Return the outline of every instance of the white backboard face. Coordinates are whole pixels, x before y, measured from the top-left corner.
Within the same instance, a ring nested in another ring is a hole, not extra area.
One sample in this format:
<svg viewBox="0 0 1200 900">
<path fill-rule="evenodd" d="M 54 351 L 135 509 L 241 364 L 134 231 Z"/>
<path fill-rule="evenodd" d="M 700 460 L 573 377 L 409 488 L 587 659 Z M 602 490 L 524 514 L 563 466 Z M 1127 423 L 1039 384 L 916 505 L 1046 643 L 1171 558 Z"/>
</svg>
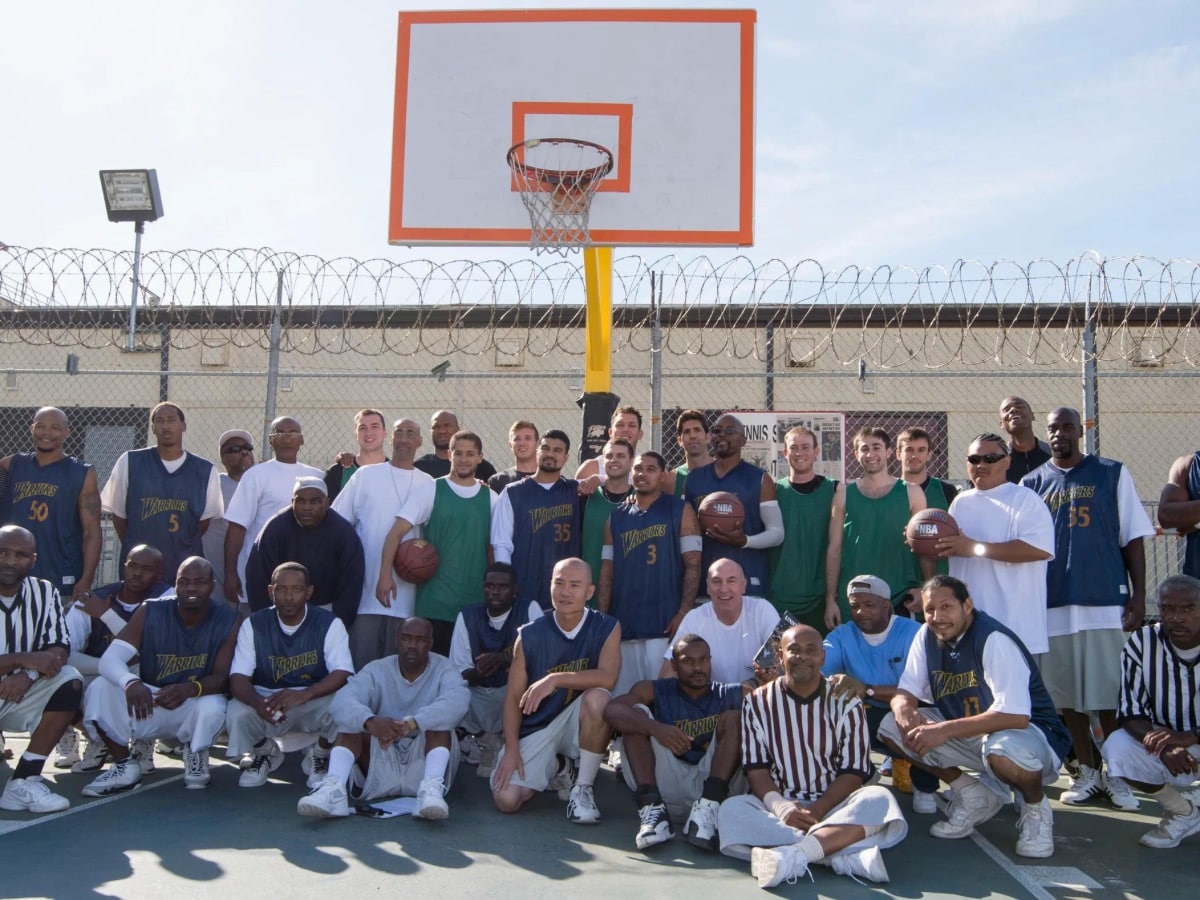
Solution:
<svg viewBox="0 0 1200 900">
<path fill-rule="evenodd" d="M 614 9 L 424 12 L 400 13 L 389 229 L 389 243 L 405 245 L 530 245 L 530 222 L 505 159 L 509 147 L 525 139 L 555 137 L 577 138 L 602 144 L 613 153 L 614 165 L 591 202 L 591 242 L 603 246 L 750 246 L 753 242 L 754 10 L 644 10 Z"/>
</svg>

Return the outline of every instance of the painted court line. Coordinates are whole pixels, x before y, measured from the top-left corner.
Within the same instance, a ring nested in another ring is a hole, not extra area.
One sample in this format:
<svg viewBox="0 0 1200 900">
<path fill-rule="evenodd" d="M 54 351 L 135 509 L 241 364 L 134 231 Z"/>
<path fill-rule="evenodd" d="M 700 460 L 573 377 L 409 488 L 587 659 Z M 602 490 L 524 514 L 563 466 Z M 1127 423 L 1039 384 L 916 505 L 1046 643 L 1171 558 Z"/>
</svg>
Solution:
<svg viewBox="0 0 1200 900">
<path fill-rule="evenodd" d="M 0 822 L 0 836 L 34 826 L 39 825 L 114 802 L 182 780 L 184 776 L 182 772 L 160 781 L 108 797 L 100 798 L 82 805 L 75 806 L 63 811 L 40 816 L 36 818 L 27 820 L 16 820 Z"/>
</svg>

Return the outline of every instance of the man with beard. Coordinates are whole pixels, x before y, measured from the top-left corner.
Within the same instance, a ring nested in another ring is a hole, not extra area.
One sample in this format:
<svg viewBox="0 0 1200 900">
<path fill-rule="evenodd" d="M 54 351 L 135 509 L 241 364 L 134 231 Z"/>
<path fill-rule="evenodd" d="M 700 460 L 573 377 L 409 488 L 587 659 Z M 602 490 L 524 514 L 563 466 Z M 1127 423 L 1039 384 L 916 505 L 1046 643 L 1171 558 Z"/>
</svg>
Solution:
<svg viewBox="0 0 1200 900">
<path fill-rule="evenodd" d="M 536 601 L 545 612 L 551 608 L 550 586 L 555 565 L 562 560 L 579 556 L 581 544 L 581 504 L 578 481 L 561 477 L 561 471 L 569 455 L 570 439 L 562 430 L 554 429 L 542 435 L 537 454 L 538 470 L 534 476 L 506 486 L 493 511 L 490 531 L 494 560 L 512 564 L 518 576 L 518 602 Z"/>
<path fill-rule="evenodd" d="M 1007 801 L 1010 788 L 1020 797 L 1016 853 L 1022 857 L 1045 858 L 1054 853 L 1052 812 L 1043 788 L 1057 779 L 1059 765 L 1070 745 L 1070 735 L 1057 714 L 1031 655 L 1011 631 L 973 605 L 965 584 L 951 576 L 937 575 L 923 586 L 925 623 L 915 638 L 889 714 L 880 726 L 879 735 L 897 757 L 902 756 L 951 785 L 954 795 L 945 820 L 932 825 L 930 833 L 939 839 L 967 838 L 976 826 L 992 818 Z M 967 770 L 989 775 L 976 779 Z"/>
<path fill-rule="evenodd" d="M 458 416 L 450 410 L 439 410 L 431 416 L 430 432 L 434 451 L 415 460 L 415 467 L 434 478 L 448 477 L 452 470 L 451 450 L 453 437 L 460 431 Z M 498 472 L 494 466 L 480 455 L 477 465 L 476 478 L 485 483 Z"/>
<path fill-rule="evenodd" d="M 662 493 L 661 485 L 666 466 L 662 456 L 650 450 L 639 455 L 633 463 L 633 502 L 616 507 L 606 522 L 596 608 L 617 618 L 622 627 L 622 665 L 615 692 L 622 695 L 636 683 L 657 678 L 670 639 L 693 606 L 699 591 L 701 542 L 695 511 L 681 498 Z"/>
<path fill-rule="evenodd" d="M 225 509 L 227 510 L 243 475 L 255 464 L 253 440 L 247 431 L 236 429 L 221 433 L 218 443 L 220 464 L 226 470 L 218 475 Z M 230 602 L 236 607 L 239 602 L 238 597 L 226 598 L 224 587 L 224 542 L 229 528 L 223 515 L 213 519 L 202 537 L 203 555 L 213 564 L 216 586 L 213 596 L 217 600 Z"/>
<path fill-rule="evenodd" d="M 185 560 L 178 569 L 175 598 L 142 604 L 105 652 L 100 661 L 100 677 L 88 687 L 84 702 L 84 720 L 90 736 L 103 741 L 113 762 L 106 771 L 82 789 L 85 796 L 101 797 L 138 787 L 142 776 L 139 761 L 132 758 L 129 742 L 171 737 L 184 745 L 184 783 L 188 789 L 203 789 L 210 783 L 208 753 L 214 739 L 224 725 L 228 676 L 237 634 L 238 612 L 228 604 L 211 600 L 214 582 L 211 564 L 196 555 Z M 136 674 L 128 669 L 135 656 L 140 660 Z"/>
<path fill-rule="evenodd" d="M 384 450 L 387 440 L 387 426 L 383 413 L 374 409 L 362 409 L 354 416 L 355 438 L 358 448 L 357 454 L 341 453 L 330 468 L 326 470 L 325 477 L 330 503 L 335 500 L 347 482 L 360 467 L 381 463 L 388 461 Z"/>
<path fill-rule="evenodd" d="M 271 604 L 269 588 L 271 574 L 283 563 L 294 562 L 305 566 L 312 589 L 310 603 L 333 612 L 348 629 L 352 625 L 357 614 L 364 578 L 364 555 L 361 542 L 352 525 L 338 513 L 330 509 L 324 480 L 315 476 L 303 476 L 294 482 L 290 507 L 283 509 L 268 521 L 254 542 L 246 565 L 247 591 L 250 609 L 256 611 L 268 608 Z"/>
<path fill-rule="evenodd" d="M 751 873 L 762 888 L 774 887 L 787 880 L 803 876 L 814 862 L 829 865 L 835 873 L 885 883 L 889 877 L 880 851 L 900 842 L 908 828 L 891 791 L 878 786 L 864 786 L 872 771 L 866 715 L 859 700 L 832 693 L 820 672 L 825 656 L 820 632 L 808 625 L 795 625 L 778 639 L 784 674 L 744 698 L 742 709 L 742 759 L 751 792 L 724 800 L 717 815 L 722 854 L 750 862 Z"/>
<path fill-rule="evenodd" d="M 1021 397 L 1009 396 L 1002 401 L 999 412 L 1000 427 L 1009 437 L 1008 445 L 1011 461 L 1006 477 L 1009 482 L 1020 483 L 1025 475 L 1035 470 L 1051 458 L 1050 445 L 1036 437 L 1033 426 L 1033 415 L 1029 403 Z"/>
<path fill-rule="evenodd" d="M 1054 555 L 1054 526 L 1045 503 L 1032 490 L 1006 480 L 1011 461 L 1003 437 L 985 432 L 972 439 L 966 457 L 967 473 L 974 487 L 959 494 L 949 508 L 958 525 L 960 534 L 938 541 L 939 556 L 949 560 L 949 574 L 970 585 L 974 608 L 987 613 L 1014 632 L 1032 655 L 1046 653 L 1049 646 L 1046 625 L 1046 564 Z"/>
<path fill-rule="evenodd" d="M 903 536 L 910 517 L 926 507 L 926 497 L 919 487 L 889 474 L 887 468 L 891 450 L 891 438 L 883 428 L 865 426 L 853 437 L 854 454 L 864 473 L 862 477 L 838 486 L 833 498 L 826 568 L 826 626 L 832 628 L 850 616 L 846 602 L 848 581 L 857 573 L 870 571 L 882 578 L 893 590 L 892 603 L 897 608 L 917 609 L 922 579 L 934 574 L 934 560 L 912 553 Z"/>
<path fill-rule="evenodd" d="M 76 600 L 91 588 L 99 561 L 101 548 L 100 497 L 95 472 L 92 466 L 66 454 L 62 448 L 70 432 L 67 416 L 61 409 L 45 407 L 35 413 L 31 429 L 34 448 L 33 453 L 17 453 L 0 460 L 0 471 L 8 475 L 8 489 L 0 489 L 0 524 L 15 524 L 26 528 L 34 536 L 37 552 L 32 576 L 50 581 L 65 599 Z"/>
<path fill-rule="evenodd" d="M 405 417 L 394 422 L 392 434 L 392 458 L 388 463 L 364 466 L 356 471 L 332 505 L 333 509 L 353 525 L 362 543 L 366 567 L 357 615 L 350 629 L 351 650 L 355 666 L 360 669 L 369 662 L 395 651 L 397 631 L 403 619 L 413 613 L 415 606 L 415 585 L 394 578 L 394 573 L 389 572 L 389 583 L 379 584 L 379 572 L 384 544 L 400 518 L 409 525 L 402 538 L 415 539 L 419 534 L 419 526 L 428 521 L 435 494 L 434 480 L 414 467 L 415 454 L 422 441 L 419 424 L 413 418 Z"/>
<path fill-rule="evenodd" d="M 491 476 L 488 480 L 488 486 L 495 494 L 500 494 L 507 485 L 534 474 L 537 469 L 536 459 L 539 442 L 539 435 L 537 427 L 532 421 L 518 420 L 510 427 L 508 445 L 513 456 L 514 465 Z"/>
<path fill-rule="evenodd" d="M 1047 689 L 1071 733 L 1073 750 L 1080 767 L 1059 800 L 1079 805 L 1105 793 L 1117 808 L 1129 811 L 1138 809 L 1138 799 L 1119 777 L 1106 778 L 1092 738 L 1090 715 L 1096 714 L 1106 737 L 1117 729 L 1116 706 L 1121 684 L 1118 664 L 1128 633 L 1141 626 L 1145 610 L 1145 558 L 1143 538 L 1155 534 L 1127 468 L 1121 462 L 1081 452 L 1083 430 L 1078 410 L 1061 406 L 1048 415 L 1047 432 L 1053 459 L 1022 479 L 1022 484 L 1036 492 L 1048 506 L 1054 525 L 1055 555 L 1047 570 L 1047 586 L 1049 651 L 1037 660 Z"/>
<path fill-rule="evenodd" d="M 1103 743 L 1103 756 L 1111 774 L 1154 796 L 1165 814 L 1158 826 L 1142 835 L 1139 843 L 1150 848 L 1168 849 L 1177 846 L 1183 838 L 1200 831 L 1200 811 L 1197 807 L 1197 791 L 1182 793 L 1200 777 L 1200 712 L 1197 707 L 1198 671 L 1200 664 L 1200 581 L 1186 574 L 1167 577 L 1157 589 L 1160 624 L 1140 628 L 1130 636 L 1121 658 L 1122 679 L 1117 711 L 1122 726 Z"/>
<path fill-rule="evenodd" d="M 736 416 L 725 414 L 718 418 L 708 432 L 714 462 L 689 471 L 685 485 L 685 499 L 697 510 L 706 495 L 720 491 L 732 493 L 741 501 L 745 514 L 741 528 L 709 527 L 703 534 L 702 566 L 706 569 L 721 557 L 731 559 L 740 565 L 747 580 L 749 594 L 766 598 L 769 588 L 769 568 L 768 549 L 783 543 L 784 528 L 774 482 L 767 473 L 740 458 L 746 441 L 743 424 Z"/>
<path fill-rule="evenodd" d="M 713 459 L 709 452 L 707 422 L 704 413 L 695 409 L 688 409 L 680 413 L 676 423 L 676 442 L 685 454 L 685 463 L 674 471 L 673 495 L 680 497 L 684 496 L 685 484 L 688 472 L 713 463 Z"/>
<path fill-rule="evenodd" d="M 416 616 L 405 619 L 397 633 L 398 654 L 374 661 L 363 668 L 336 694 L 329 712 L 339 733 L 329 761 L 328 774 L 296 807 L 300 816 L 343 817 L 350 815 L 349 794 L 362 801 L 397 796 L 416 797 L 415 817 L 426 820 L 444 820 L 450 815 L 444 796 L 452 784 L 460 761 L 455 730 L 468 710 L 468 688 L 447 658 L 431 653 L 432 629 L 429 622 Z"/>
<path fill-rule="evenodd" d="M 634 445 L 624 438 L 614 438 L 607 442 L 602 449 L 601 460 L 605 481 L 595 492 L 584 497 L 582 503 L 582 523 L 581 556 L 598 579 L 601 572 L 601 564 L 610 514 L 625 505 L 635 493 L 629 480 L 635 454 Z"/>
</svg>

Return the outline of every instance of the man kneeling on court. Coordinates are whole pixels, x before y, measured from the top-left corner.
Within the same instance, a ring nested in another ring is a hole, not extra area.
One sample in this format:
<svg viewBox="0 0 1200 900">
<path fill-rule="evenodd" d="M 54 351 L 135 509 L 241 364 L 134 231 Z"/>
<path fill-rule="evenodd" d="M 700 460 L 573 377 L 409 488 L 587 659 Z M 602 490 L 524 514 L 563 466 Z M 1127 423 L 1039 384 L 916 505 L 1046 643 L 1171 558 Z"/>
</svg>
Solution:
<svg viewBox="0 0 1200 900">
<path fill-rule="evenodd" d="M 515 645 L 503 710 L 504 747 L 492 776 L 493 799 L 500 812 L 515 813 L 537 793 L 552 787 L 568 802 L 567 819 L 577 824 L 594 824 L 601 820 L 592 791 L 611 732 L 602 715 L 620 670 L 620 626 L 614 618 L 585 607 L 594 592 L 589 565 L 580 558 L 567 558 L 554 565 L 550 591 L 553 611 L 522 627 Z M 574 759 L 579 758 L 578 777 L 573 779 Z"/>
<path fill-rule="evenodd" d="M 967 838 L 975 826 L 993 817 L 1006 802 L 1010 787 L 1018 793 L 1021 808 L 1016 854 L 1039 859 L 1053 855 L 1052 813 L 1042 786 L 1056 781 L 1060 762 L 1072 742 L 1028 651 L 1014 633 L 982 611 L 975 609 L 964 582 L 949 575 L 936 575 L 921 588 L 925 622 L 914 639 L 889 713 L 880 725 L 878 736 L 895 752 L 949 784 L 955 793 L 946 820 L 935 824 L 929 830 L 934 837 L 949 839 Z M 964 769 L 986 774 L 978 780 Z"/>
<path fill-rule="evenodd" d="M 667 841 L 673 836 L 670 818 L 687 818 L 684 832 L 689 842 L 708 850 L 717 850 L 717 809 L 730 792 L 730 782 L 738 773 L 743 684 L 716 684 L 711 681 L 711 657 L 708 642 L 694 634 L 686 634 L 674 643 L 671 662 L 675 677 L 640 681 L 607 705 L 603 714 L 607 723 L 622 734 L 624 779 L 634 794 L 641 826 L 634 841 L 640 850 Z"/>
<path fill-rule="evenodd" d="M 84 721 L 90 737 L 104 742 L 113 761 L 109 768 L 82 790 L 83 795 L 97 797 L 135 788 L 141 783 L 141 765 L 131 754 L 129 742 L 171 737 L 184 745 L 185 786 L 190 789 L 206 788 L 210 782 L 208 751 L 225 721 L 227 681 L 239 623 L 238 611 L 228 603 L 211 600 L 215 584 L 212 565 L 201 556 L 185 558 L 176 575 L 176 597 L 143 603 L 105 651 L 99 665 L 101 677 L 88 686 L 84 699 Z M 136 655 L 140 660 L 137 675 L 127 668 Z"/>
<path fill-rule="evenodd" d="M 353 778 L 355 799 L 367 800 L 396 796 L 416 796 L 415 816 L 429 821 L 449 818 L 444 795 L 452 784 L 460 759 L 455 730 L 468 711 L 469 693 L 466 683 L 447 658 L 430 652 L 434 631 L 429 620 L 412 616 L 401 624 L 396 637 L 399 653 L 366 664 L 335 696 L 329 712 L 339 733 L 329 760 L 328 773 L 311 793 L 299 801 L 297 809 L 302 816 L 339 817 L 351 814 L 347 785 Z"/>
<path fill-rule="evenodd" d="M 742 758 L 751 793 L 728 798 L 717 812 L 722 854 L 751 862 L 751 872 L 765 889 L 805 874 L 812 863 L 828 864 L 836 873 L 886 883 L 888 874 L 880 851 L 901 842 L 908 828 L 893 794 L 883 787 L 863 785 L 872 773 L 867 717 L 860 699 L 834 695 L 820 672 L 825 656 L 821 633 L 809 625 L 796 625 L 784 632 L 777 643 L 784 674 L 744 698 L 742 710 Z"/>
<path fill-rule="evenodd" d="M 309 787 L 314 789 L 326 774 L 331 742 L 337 735 L 328 711 L 334 695 L 353 673 L 347 632 L 341 620 L 328 609 L 308 604 L 314 592 L 307 568 L 298 562 L 284 562 L 274 569 L 267 592 L 274 606 L 255 612 L 240 625 L 230 676 L 231 699 L 227 708 L 228 758 L 237 759 L 249 752 L 250 764 L 239 776 L 240 787 L 260 787 L 283 762 L 285 756 L 277 740 L 289 734 L 319 734 L 318 747 L 309 757 Z"/>
</svg>

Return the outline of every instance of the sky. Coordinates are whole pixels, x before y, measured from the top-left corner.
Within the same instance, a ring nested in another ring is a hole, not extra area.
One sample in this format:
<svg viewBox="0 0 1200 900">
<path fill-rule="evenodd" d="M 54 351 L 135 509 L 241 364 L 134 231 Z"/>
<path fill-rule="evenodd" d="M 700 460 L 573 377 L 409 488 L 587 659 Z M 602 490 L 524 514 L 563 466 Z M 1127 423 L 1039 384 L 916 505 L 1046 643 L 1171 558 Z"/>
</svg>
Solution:
<svg viewBox="0 0 1200 900">
<path fill-rule="evenodd" d="M 680 257 L 816 260 L 826 268 L 951 265 L 958 259 L 1066 262 L 1090 249 L 1105 257 L 1200 258 L 1200 115 L 1200 35 L 1193 2 L 1183 0 L 837 0 L 763 0 L 757 4 L 755 246 L 741 250 L 679 250 Z M 260 248 L 332 258 L 520 260 L 531 257 L 530 249 L 393 247 L 386 242 L 398 10 L 437 8 L 436 2 L 221 0 L 182 4 L 128 0 L 67 0 L 37 4 L 0 0 L 5 39 L 0 61 L 5 131 L 0 147 L 0 243 L 22 247 L 131 249 L 132 226 L 106 222 L 97 170 L 140 166 L 157 169 L 166 215 L 146 228 L 143 250 Z M 456 8 L 563 7 L 570 3 L 455 1 Z M 691 0 L 688 6 L 724 8 L 737 4 Z M 666 5 L 593 1 L 593 7 Z M 653 259 L 671 251 L 654 248 L 636 252 Z"/>
</svg>

